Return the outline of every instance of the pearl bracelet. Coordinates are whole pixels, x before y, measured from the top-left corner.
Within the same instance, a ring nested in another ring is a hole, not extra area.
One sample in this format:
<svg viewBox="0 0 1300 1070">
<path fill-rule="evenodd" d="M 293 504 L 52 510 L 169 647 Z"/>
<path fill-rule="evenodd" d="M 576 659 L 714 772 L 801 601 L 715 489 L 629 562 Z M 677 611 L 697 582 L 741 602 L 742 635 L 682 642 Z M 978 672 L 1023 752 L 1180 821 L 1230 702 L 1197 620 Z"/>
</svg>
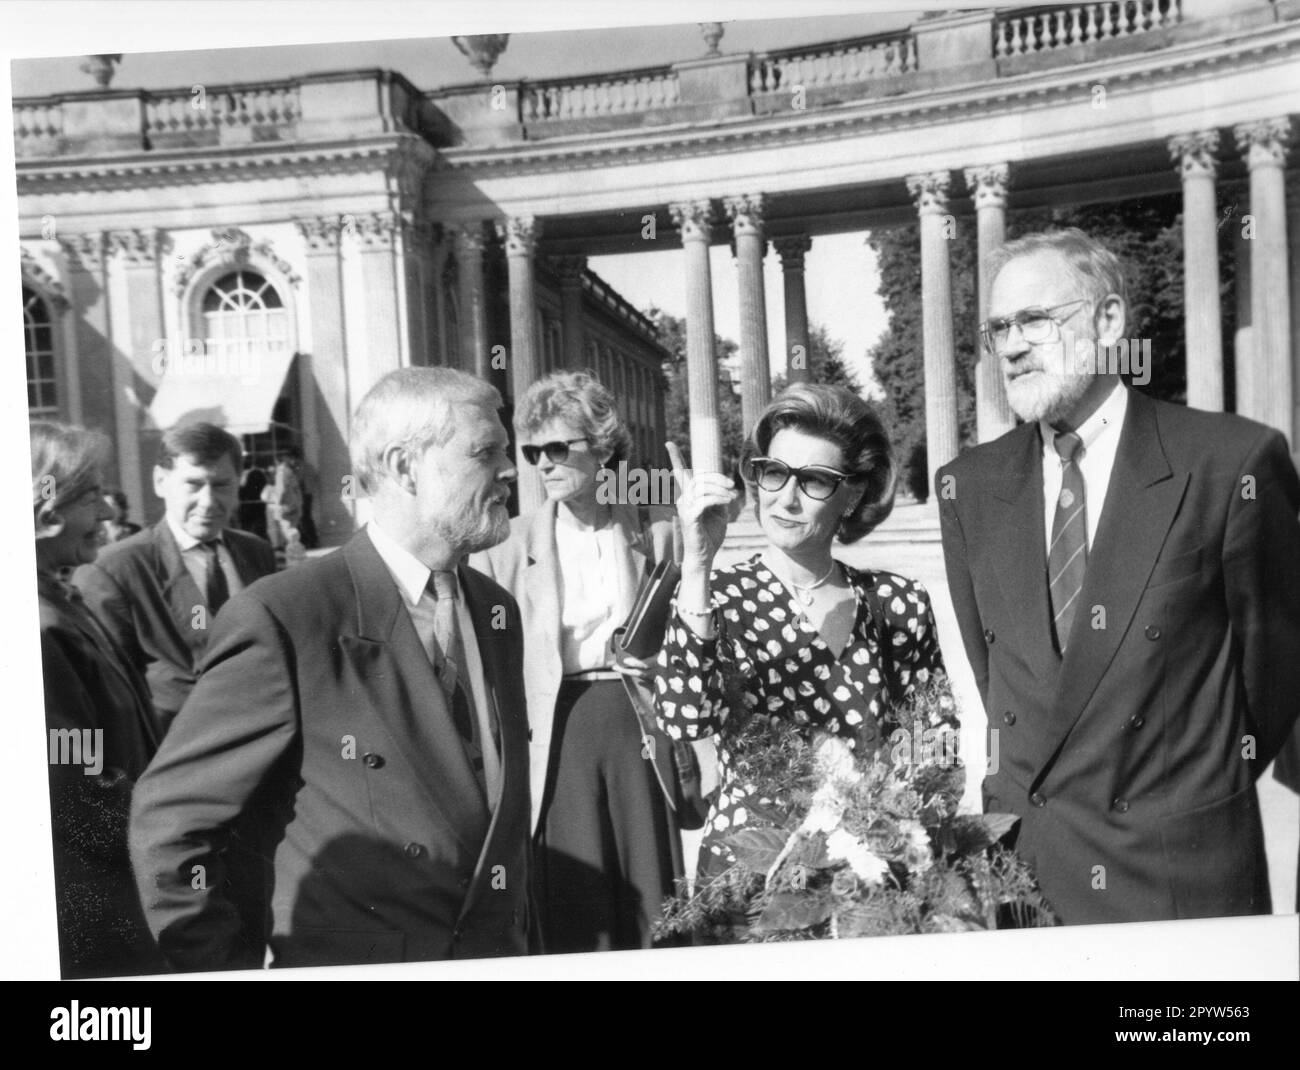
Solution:
<svg viewBox="0 0 1300 1070">
<path fill-rule="evenodd" d="M 678 613 L 684 616 L 690 616 L 700 618 L 712 617 L 714 610 L 710 608 L 706 610 L 699 610 L 678 606 L 677 609 Z"/>
</svg>

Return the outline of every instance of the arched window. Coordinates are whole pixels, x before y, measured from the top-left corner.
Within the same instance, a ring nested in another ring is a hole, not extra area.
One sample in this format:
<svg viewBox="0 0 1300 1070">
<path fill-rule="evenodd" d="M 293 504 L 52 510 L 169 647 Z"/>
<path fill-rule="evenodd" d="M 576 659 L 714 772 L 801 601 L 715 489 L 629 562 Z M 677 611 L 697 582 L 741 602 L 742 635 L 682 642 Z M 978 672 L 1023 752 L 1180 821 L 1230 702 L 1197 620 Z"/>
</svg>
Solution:
<svg viewBox="0 0 1300 1070">
<path fill-rule="evenodd" d="M 35 418 L 57 418 L 59 414 L 58 395 L 53 337 L 53 323 L 47 302 L 33 290 L 24 286 L 22 290 L 29 416 Z"/>
<path fill-rule="evenodd" d="M 248 269 L 238 269 L 216 279 L 203 296 L 202 307 L 207 359 L 224 362 L 226 368 L 256 367 L 260 358 L 283 357 L 291 344 L 288 313 L 278 292 L 263 275 Z M 273 406 L 267 430 L 241 435 L 248 462 L 261 467 L 273 467 L 278 450 L 300 445 L 299 390 L 297 366 L 295 361 L 289 368 Z"/>
</svg>

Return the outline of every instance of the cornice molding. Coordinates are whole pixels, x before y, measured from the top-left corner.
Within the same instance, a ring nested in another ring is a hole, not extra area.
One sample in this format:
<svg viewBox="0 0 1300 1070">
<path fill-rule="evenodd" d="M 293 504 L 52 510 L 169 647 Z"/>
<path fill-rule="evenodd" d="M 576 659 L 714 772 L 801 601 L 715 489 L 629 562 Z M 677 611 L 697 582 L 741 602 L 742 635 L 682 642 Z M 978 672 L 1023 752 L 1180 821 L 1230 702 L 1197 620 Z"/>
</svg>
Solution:
<svg viewBox="0 0 1300 1070">
<path fill-rule="evenodd" d="M 17 180 L 21 191 L 45 192 L 50 190 L 97 191 L 146 188 L 217 181 L 242 181 L 249 172 L 275 171 L 276 177 L 365 173 L 381 166 L 392 196 L 411 199 L 405 206 L 414 207 L 420 201 L 420 185 L 431 172 L 440 169 L 437 150 L 415 135 L 384 135 L 381 140 L 324 142 L 230 147 L 223 149 L 144 151 L 108 156 L 59 157 L 17 161 Z"/>
<path fill-rule="evenodd" d="M 879 97 L 774 116 L 721 119 L 700 130 L 677 125 L 660 131 L 650 128 L 557 138 L 500 147 L 465 147 L 440 149 L 442 163 L 449 170 L 488 174 L 500 171 L 526 175 L 570 168 L 578 161 L 627 163 L 649 156 L 658 159 L 686 158 L 722 151 L 740 151 L 772 141 L 794 145 L 873 130 L 910 130 L 953 120 L 970 121 L 974 114 L 989 117 L 1054 107 L 1063 98 L 1091 99 L 1092 86 L 1104 83 L 1110 92 L 1127 83 L 1164 88 L 1204 78 L 1207 70 L 1243 59 L 1252 65 L 1271 53 L 1283 54 L 1300 51 L 1300 23 L 1265 27 L 1269 36 L 1249 35 L 1211 42 L 1200 41 L 1159 51 L 1120 57 L 886 98 Z"/>
</svg>

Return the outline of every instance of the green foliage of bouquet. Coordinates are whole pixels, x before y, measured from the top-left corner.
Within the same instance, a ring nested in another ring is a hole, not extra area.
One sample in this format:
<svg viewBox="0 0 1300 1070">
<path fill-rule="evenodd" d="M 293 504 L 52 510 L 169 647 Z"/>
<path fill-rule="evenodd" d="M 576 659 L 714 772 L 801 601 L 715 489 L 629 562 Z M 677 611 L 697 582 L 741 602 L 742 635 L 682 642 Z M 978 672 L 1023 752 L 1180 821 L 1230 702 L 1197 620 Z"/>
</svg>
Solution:
<svg viewBox="0 0 1300 1070">
<path fill-rule="evenodd" d="M 1010 814 L 958 814 L 965 778 L 951 728 L 921 728 L 942 721 L 953 708 L 946 681 L 936 679 L 893 715 L 895 727 L 878 749 L 850 749 L 841 737 L 823 734 L 810 738 L 789 720 L 752 716 L 733 744 L 739 777 L 758 789 L 746 804 L 752 820 L 723 841 L 735 857 L 733 865 L 690 895 L 684 891 L 666 902 L 657 937 L 690 936 L 702 943 L 755 942 L 994 929 L 1056 924 L 1026 865 L 1001 843 L 1019 819 Z M 778 800 L 773 805 L 755 806 L 751 799 Z"/>
</svg>

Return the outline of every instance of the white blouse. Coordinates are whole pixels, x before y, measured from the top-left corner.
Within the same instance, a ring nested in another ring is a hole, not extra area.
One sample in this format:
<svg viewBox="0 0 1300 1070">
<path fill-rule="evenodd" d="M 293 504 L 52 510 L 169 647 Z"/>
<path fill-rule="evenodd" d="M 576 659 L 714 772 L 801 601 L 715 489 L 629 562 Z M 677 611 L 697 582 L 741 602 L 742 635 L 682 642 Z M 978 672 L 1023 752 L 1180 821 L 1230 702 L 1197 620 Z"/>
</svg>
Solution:
<svg viewBox="0 0 1300 1070">
<path fill-rule="evenodd" d="M 562 580 L 560 633 L 563 674 L 605 669 L 609 666 L 608 644 L 614 630 L 621 625 L 631 607 L 622 605 L 619 562 L 614 542 L 618 529 L 613 523 L 596 530 L 580 528 L 566 521 L 561 510 L 557 516 L 555 527 L 556 548 Z"/>
</svg>

